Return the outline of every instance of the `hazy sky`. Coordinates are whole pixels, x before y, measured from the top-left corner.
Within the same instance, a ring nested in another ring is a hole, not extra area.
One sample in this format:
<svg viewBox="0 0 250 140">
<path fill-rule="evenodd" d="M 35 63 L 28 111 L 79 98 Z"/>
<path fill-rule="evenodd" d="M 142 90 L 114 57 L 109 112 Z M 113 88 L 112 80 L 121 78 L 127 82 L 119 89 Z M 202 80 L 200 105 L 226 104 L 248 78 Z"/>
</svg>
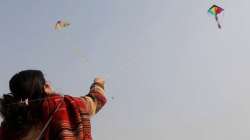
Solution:
<svg viewBox="0 0 250 140">
<path fill-rule="evenodd" d="M 250 132 L 250 41 L 249 37 L 250 31 L 250 0 L 219 0 L 215 1 L 205 0 L 98 0 L 0 0 L 0 16 L 1 20 L 0 33 L 0 62 L 1 68 L 0 79 L 0 93 L 8 93 L 8 81 L 13 74 L 24 69 L 41 69 L 57 91 L 62 93 L 77 96 L 86 94 L 90 84 L 96 75 L 106 76 L 107 84 L 106 90 L 108 98 L 113 97 L 99 114 L 93 118 L 93 135 L 95 140 L 184 140 L 250 140 Z M 207 9 L 213 4 L 217 4 L 225 9 L 224 13 L 218 16 L 222 26 L 222 30 L 218 29 L 214 18 L 208 14 Z M 71 26 L 65 30 L 54 31 L 54 23 L 61 18 L 71 22 Z"/>
</svg>

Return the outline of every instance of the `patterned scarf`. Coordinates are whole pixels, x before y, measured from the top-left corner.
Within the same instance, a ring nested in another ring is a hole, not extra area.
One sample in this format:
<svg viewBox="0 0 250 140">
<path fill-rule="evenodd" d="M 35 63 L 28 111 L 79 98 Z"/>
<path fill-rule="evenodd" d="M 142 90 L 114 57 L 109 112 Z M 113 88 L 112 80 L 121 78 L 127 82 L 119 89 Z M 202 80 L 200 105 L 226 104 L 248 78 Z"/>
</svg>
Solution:
<svg viewBox="0 0 250 140">
<path fill-rule="evenodd" d="M 79 98 L 68 96 L 53 95 L 52 99 L 51 97 L 44 101 L 43 106 L 43 111 L 44 116 L 43 117 L 44 123 L 45 125 L 52 116 L 52 119 L 50 123 L 46 129 L 43 134 L 43 140 L 92 140 L 91 132 L 90 115 L 91 109 L 89 106 L 87 101 L 83 98 Z M 87 95 L 95 100 L 99 100 L 99 107 L 101 104 L 101 107 L 105 104 L 106 100 L 104 96 L 98 96 L 98 93 L 94 93 Z M 60 106 L 58 110 L 57 109 L 58 106 Z M 97 96 L 92 96 L 95 95 Z"/>
</svg>

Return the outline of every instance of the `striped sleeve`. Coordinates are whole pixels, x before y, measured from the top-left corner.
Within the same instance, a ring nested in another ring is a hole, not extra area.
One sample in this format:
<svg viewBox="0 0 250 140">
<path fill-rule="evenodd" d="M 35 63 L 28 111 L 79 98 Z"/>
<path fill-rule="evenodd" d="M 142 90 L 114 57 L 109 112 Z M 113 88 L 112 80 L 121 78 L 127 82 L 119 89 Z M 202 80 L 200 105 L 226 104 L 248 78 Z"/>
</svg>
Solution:
<svg viewBox="0 0 250 140">
<path fill-rule="evenodd" d="M 105 96 L 104 86 L 100 84 L 96 83 L 93 83 L 90 89 L 89 94 L 83 97 L 87 103 L 89 107 L 90 113 L 91 117 L 92 116 L 99 112 L 100 109 L 106 104 L 107 100 Z"/>
</svg>

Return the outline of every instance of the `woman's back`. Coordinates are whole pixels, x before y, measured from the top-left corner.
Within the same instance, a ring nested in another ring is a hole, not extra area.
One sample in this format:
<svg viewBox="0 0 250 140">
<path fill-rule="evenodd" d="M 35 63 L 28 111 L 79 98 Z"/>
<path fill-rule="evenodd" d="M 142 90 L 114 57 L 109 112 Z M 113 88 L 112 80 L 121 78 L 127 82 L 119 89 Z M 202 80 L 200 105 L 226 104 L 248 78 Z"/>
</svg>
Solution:
<svg viewBox="0 0 250 140">
<path fill-rule="evenodd" d="M 89 92 L 86 96 L 78 97 L 67 96 L 63 96 L 54 93 L 51 89 L 50 85 L 46 85 L 43 75 L 41 79 L 41 72 L 40 75 L 40 79 L 35 76 L 36 74 L 33 73 L 33 78 L 22 77 L 19 73 L 19 81 L 25 82 L 27 86 L 27 83 L 31 82 L 31 87 L 28 95 L 14 95 L 16 94 L 9 95 L 5 95 L 3 99 L 0 99 L 1 106 L 0 111 L 4 118 L 0 130 L 0 139 L 17 140 L 34 140 L 38 139 L 49 140 L 92 140 L 90 118 L 94 115 L 103 107 L 106 102 L 106 99 L 104 93 L 104 80 L 100 79 L 96 79 L 92 85 Z M 37 86 L 34 82 L 35 78 L 42 87 Z M 17 84 L 13 79 L 9 80 L 13 83 Z M 10 122 L 10 118 L 14 118 L 14 122 Z M 31 76 L 26 73 L 31 72 L 27 70 L 25 75 Z M 17 90 L 12 88 L 10 88 L 12 92 Z M 40 94 L 44 95 L 37 95 L 40 87 Z M 19 106 L 23 112 L 20 113 Z M 27 80 L 20 80 L 20 76 L 23 79 Z M 16 86 L 21 90 L 20 86 Z M 33 85 L 36 87 L 34 91 Z M 15 104 L 18 108 L 14 108 Z M 22 88 L 27 90 L 29 88 Z M 21 119 L 18 120 L 19 115 Z M 18 124 L 22 124 L 19 127 Z M 35 91 L 36 93 L 31 93 Z M 33 116 L 34 118 L 30 118 Z"/>
</svg>

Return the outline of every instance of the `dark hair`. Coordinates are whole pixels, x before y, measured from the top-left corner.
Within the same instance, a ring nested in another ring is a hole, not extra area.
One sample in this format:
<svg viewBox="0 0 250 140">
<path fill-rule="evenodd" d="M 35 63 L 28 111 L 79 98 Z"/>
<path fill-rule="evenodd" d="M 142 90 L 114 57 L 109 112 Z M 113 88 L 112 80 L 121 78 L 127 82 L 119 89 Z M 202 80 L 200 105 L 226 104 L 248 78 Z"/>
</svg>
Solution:
<svg viewBox="0 0 250 140">
<path fill-rule="evenodd" d="M 44 91 L 44 86 L 46 82 L 44 76 L 42 72 L 38 70 L 25 70 L 16 74 L 10 79 L 9 84 L 10 93 L 8 94 L 4 94 L 2 98 L 0 98 L 0 112 L 3 118 L 2 127 L 4 127 L 13 132 L 20 132 L 27 129 L 33 124 L 40 120 L 41 116 L 41 105 L 42 101 L 37 100 L 42 98 L 45 96 Z M 22 102 L 23 100 L 29 101 L 29 104 Z M 35 102 L 30 102 L 31 100 Z"/>
</svg>

